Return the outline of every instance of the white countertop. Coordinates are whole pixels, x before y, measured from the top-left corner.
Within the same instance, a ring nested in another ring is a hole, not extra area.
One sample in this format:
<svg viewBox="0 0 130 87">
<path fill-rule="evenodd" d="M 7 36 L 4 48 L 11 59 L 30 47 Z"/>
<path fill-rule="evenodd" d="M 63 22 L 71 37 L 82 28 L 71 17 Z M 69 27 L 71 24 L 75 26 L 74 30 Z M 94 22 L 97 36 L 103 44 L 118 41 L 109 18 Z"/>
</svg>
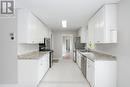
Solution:
<svg viewBox="0 0 130 87">
<path fill-rule="evenodd" d="M 89 52 L 81 52 L 79 51 L 82 55 L 88 58 L 93 61 L 116 61 L 116 57 L 112 55 L 100 52 L 95 51 Z"/>
<path fill-rule="evenodd" d="M 23 55 L 19 55 L 17 56 L 19 60 L 20 59 L 38 59 L 42 57 L 40 56 L 42 56 L 50 52 L 50 51 L 41 52 L 37 51 L 33 51 L 35 52 L 31 52 Z"/>
</svg>

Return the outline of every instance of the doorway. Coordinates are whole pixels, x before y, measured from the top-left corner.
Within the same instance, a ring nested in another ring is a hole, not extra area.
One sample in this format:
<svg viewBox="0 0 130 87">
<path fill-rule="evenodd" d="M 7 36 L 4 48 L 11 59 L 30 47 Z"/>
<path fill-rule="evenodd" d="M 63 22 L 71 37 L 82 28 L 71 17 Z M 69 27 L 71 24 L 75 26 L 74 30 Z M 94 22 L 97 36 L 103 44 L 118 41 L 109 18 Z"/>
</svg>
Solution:
<svg viewBox="0 0 130 87">
<path fill-rule="evenodd" d="M 62 58 L 71 58 L 73 51 L 73 35 L 71 34 L 65 34 L 67 35 L 62 35 Z"/>
</svg>

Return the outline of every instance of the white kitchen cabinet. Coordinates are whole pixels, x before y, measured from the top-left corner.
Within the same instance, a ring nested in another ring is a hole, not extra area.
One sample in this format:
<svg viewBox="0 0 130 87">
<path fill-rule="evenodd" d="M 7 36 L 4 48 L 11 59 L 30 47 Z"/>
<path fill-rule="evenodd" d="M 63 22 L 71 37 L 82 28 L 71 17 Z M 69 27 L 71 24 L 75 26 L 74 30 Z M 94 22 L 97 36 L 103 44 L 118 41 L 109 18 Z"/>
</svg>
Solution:
<svg viewBox="0 0 130 87">
<path fill-rule="evenodd" d="M 93 65 L 95 65 L 93 60 L 92 62 L 91 60 L 87 58 L 87 64 L 85 65 L 87 65 L 86 69 L 86 73 L 87 77 L 86 75 L 87 79 L 91 85 L 91 87 L 94 87 L 94 81 L 95 77 L 94 79 L 95 66 Z"/>
<path fill-rule="evenodd" d="M 94 38 L 95 30 L 94 32 L 95 26 L 95 18 L 94 17 L 92 18 L 91 19 L 88 23 L 88 43 L 94 43 Z"/>
<path fill-rule="evenodd" d="M 18 9 L 17 12 L 17 26 L 18 32 L 17 30 L 18 34 L 18 43 L 42 43 L 44 42 L 44 38 L 48 38 L 49 37 L 48 34 L 49 28 L 43 23 L 32 13 L 28 10 L 26 9 Z"/>
<path fill-rule="evenodd" d="M 81 39 L 80 38 L 80 43 L 87 43 L 88 38 L 87 33 L 88 32 L 86 27 L 81 27 L 79 30 L 78 35 Z"/>
<path fill-rule="evenodd" d="M 104 43 L 104 33 L 105 35 L 104 31 L 105 33 L 104 20 L 104 14 L 103 10 L 99 10 L 99 12 L 95 15 L 94 20 L 95 21 L 94 24 L 95 28 L 94 26 L 94 34 L 93 39 L 94 37 L 94 43 Z"/>
<path fill-rule="evenodd" d="M 117 87 L 116 83 L 117 79 L 116 81 L 117 76 L 116 78 L 117 71 L 116 73 L 117 69 L 116 65 L 117 67 L 116 62 L 117 61 L 96 61 L 95 64 L 95 86 L 93 87 Z"/>
<path fill-rule="evenodd" d="M 115 4 L 107 4 L 109 5 L 104 5 L 90 20 L 88 23 L 88 36 L 89 42 L 100 43 L 117 43 L 117 5 Z"/>
<path fill-rule="evenodd" d="M 96 59 L 93 61 L 87 58 L 87 63 L 86 67 L 87 65 L 86 70 L 87 70 L 86 73 L 87 77 L 86 77 L 91 86 L 92 87 L 117 87 L 116 85 L 116 81 L 117 67 L 117 63 L 115 59 L 114 61 L 111 57 L 111 60 L 110 58 L 106 59 L 104 55 L 104 58 L 99 59 L 101 60 Z"/>
<path fill-rule="evenodd" d="M 43 77 L 49 68 L 49 54 L 48 53 L 44 55 L 39 61 L 39 71 L 38 75 L 39 77 L 38 82 L 40 82 L 40 81 Z"/>
<path fill-rule="evenodd" d="M 37 87 L 37 85 L 38 85 L 40 81 L 48 70 L 49 68 L 49 53 L 48 53 L 44 55 L 37 59 L 38 58 L 34 59 L 18 59 L 18 83 L 19 85 L 30 86 Z"/>
<path fill-rule="evenodd" d="M 43 31 L 46 30 L 42 27 L 43 25 L 33 14 L 29 12 L 29 21 L 28 19 L 29 23 L 28 24 L 29 28 L 27 28 L 31 31 L 29 32 L 28 33 L 29 37 L 28 35 L 29 39 L 27 40 L 34 41 L 33 43 L 39 43 L 44 42 L 44 39 L 45 35 Z M 31 42 L 30 41 L 30 43 L 31 43 Z"/>
</svg>

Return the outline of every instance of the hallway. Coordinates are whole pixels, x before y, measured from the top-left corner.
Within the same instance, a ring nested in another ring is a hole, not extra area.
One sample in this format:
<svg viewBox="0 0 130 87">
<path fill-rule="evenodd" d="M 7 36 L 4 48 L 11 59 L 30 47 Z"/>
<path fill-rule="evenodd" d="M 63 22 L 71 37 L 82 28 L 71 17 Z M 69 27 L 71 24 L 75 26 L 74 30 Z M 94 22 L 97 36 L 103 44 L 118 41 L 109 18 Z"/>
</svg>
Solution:
<svg viewBox="0 0 130 87">
<path fill-rule="evenodd" d="M 39 86 L 40 87 L 89 87 L 89 85 L 86 80 L 83 76 L 81 71 L 80 71 L 78 67 L 72 60 L 73 59 L 62 59 L 61 61 L 60 59 L 58 63 L 54 63 L 53 67 L 51 68 L 42 80 Z"/>
</svg>

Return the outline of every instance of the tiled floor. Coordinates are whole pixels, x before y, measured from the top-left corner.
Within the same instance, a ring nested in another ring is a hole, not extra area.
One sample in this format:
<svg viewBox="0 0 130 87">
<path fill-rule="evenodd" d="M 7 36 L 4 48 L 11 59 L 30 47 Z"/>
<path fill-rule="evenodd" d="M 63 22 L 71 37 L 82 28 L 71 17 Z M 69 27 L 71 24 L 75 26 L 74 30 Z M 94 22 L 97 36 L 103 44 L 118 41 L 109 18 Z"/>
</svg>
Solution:
<svg viewBox="0 0 130 87">
<path fill-rule="evenodd" d="M 42 80 L 39 86 L 40 87 L 89 87 L 89 86 L 86 80 L 83 76 L 77 65 L 71 60 L 73 59 L 61 59 L 63 60 L 59 60 L 59 62 L 54 64 L 53 66 L 48 72 Z"/>
</svg>

